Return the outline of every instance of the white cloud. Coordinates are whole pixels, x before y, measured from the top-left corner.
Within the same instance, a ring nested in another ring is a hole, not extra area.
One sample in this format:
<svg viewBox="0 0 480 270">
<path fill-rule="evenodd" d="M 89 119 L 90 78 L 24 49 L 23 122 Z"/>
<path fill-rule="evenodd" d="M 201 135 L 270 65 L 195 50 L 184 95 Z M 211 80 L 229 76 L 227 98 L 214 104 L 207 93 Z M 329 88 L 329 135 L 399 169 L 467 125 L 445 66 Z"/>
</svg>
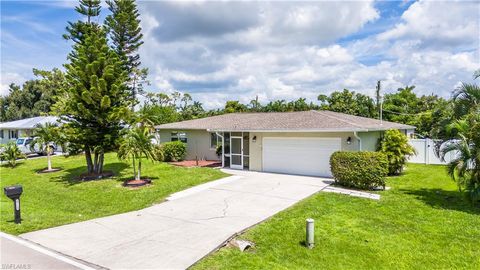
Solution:
<svg viewBox="0 0 480 270">
<path fill-rule="evenodd" d="M 9 86 L 12 82 L 18 85 L 23 83 L 26 79 L 24 77 L 17 73 L 7 72 L 2 72 L 0 75 L 0 96 L 4 96 L 8 94 L 9 92 Z"/>
<path fill-rule="evenodd" d="M 403 13 L 402 18 L 403 22 L 397 24 L 394 28 L 379 35 L 379 40 L 388 40 L 411 39 L 420 41 L 423 46 L 440 47 L 470 46 L 474 45 L 479 46 L 480 26 L 479 20 L 480 8 L 479 2 L 473 1 L 420 1 L 414 3 Z"/>
<path fill-rule="evenodd" d="M 142 61 L 150 70 L 150 90 L 170 92 L 176 90 L 190 93 L 207 108 L 223 107 L 225 100 L 238 100 L 247 103 L 256 96 L 264 103 L 274 99 L 296 99 L 302 96 L 314 101 L 319 94 L 347 88 L 373 96 L 376 81 L 381 79 L 384 91 L 395 91 L 398 87 L 415 84 L 416 90 L 422 94 L 435 93 L 446 97 L 459 81 L 471 81 L 473 70 L 480 68 L 479 36 L 480 4 L 476 2 L 433 2 L 421 1 L 411 4 L 401 16 L 395 19 L 399 22 L 382 33 L 373 35 L 368 28 L 383 29 L 381 13 L 372 1 L 270 2 L 222 2 L 199 1 L 193 2 L 177 1 L 173 2 L 141 1 L 139 5 L 145 42 L 140 51 Z M 20 76 L 2 77 L 2 91 L 10 80 L 21 83 L 22 77 L 31 72 L 31 67 L 21 67 L 12 62 L 2 61 L 2 69 Z M 17 44 L 15 35 L 6 35 L 2 27 L 2 44 Z"/>
</svg>

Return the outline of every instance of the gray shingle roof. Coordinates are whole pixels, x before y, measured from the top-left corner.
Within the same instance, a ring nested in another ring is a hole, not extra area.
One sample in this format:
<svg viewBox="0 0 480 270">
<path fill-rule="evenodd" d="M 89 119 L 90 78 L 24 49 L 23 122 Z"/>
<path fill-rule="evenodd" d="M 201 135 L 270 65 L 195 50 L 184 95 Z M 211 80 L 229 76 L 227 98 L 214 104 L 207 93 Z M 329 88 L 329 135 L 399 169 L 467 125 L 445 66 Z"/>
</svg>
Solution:
<svg viewBox="0 0 480 270">
<path fill-rule="evenodd" d="M 40 117 L 35 117 L 18 120 L 9 122 L 6 122 L 0 123 L 0 129 L 34 129 L 37 124 L 41 124 L 43 125 L 48 122 L 51 123 L 57 123 L 59 119 L 58 117 L 52 116 L 38 116 Z"/>
<path fill-rule="evenodd" d="M 292 112 L 252 113 L 234 113 L 204 118 L 173 123 L 163 124 L 155 127 L 159 129 L 196 130 L 225 131 L 364 131 L 375 130 L 398 129 L 412 129 L 416 127 L 408 125 L 385 121 L 382 122 L 376 119 L 367 118 L 329 111 L 315 111 Z"/>
</svg>

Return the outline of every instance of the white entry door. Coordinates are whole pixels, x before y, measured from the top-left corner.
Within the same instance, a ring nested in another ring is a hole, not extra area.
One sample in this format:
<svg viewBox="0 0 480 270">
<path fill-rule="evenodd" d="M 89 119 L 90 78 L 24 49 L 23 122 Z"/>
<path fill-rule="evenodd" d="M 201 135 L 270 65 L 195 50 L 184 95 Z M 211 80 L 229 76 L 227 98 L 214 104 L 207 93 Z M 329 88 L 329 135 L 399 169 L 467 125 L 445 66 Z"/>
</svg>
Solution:
<svg viewBox="0 0 480 270">
<path fill-rule="evenodd" d="M 235 169 L 243 169 L 243 137 L 239 136 L 240 137 L 231 136 L 230 139 L 230 168 Z"/>
<path fill-rule="evenodd" d="M 263 171 L 270 172 L 316 176 L 331 177 L 330 164 L 329 165 L 330 156 L 336 151 L 341 150 L 341 138 L 312 138 L 292 137 L 288 138 L 280 137 L 265 137 L 263 140 Z"/>
</svg>

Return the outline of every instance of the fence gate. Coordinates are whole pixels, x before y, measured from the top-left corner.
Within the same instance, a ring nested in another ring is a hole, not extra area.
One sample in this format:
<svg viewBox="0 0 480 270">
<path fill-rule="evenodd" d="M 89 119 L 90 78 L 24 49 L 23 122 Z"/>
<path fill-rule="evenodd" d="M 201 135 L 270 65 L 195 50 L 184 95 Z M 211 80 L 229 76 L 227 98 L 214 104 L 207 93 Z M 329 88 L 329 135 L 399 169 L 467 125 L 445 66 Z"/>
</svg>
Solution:
<svg viewBox="0 0 480 270">
<path fill-rule="evenodd" d="M 445 162 L 442 162 L 439 157 L 435 154 L 434 146 L 435 148 L 435 140 L 429 139 L 410 139 L 409 142 L 415 149 L 417 153 L 416 155 L 410 157 L 408 161 L 413 163 L 432 164 L 446 164 L 450 162 L 455 156 L 455 152 L 450 152 L 446 154 L 445 158 Z"/>
</svg>

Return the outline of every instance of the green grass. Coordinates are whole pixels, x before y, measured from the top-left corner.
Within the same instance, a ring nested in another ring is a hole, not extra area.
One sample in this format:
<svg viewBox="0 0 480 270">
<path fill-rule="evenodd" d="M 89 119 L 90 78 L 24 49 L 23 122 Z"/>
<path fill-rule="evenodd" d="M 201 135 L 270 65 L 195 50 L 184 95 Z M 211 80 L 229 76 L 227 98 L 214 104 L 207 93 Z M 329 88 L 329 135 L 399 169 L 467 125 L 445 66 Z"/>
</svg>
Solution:
<svg viewBox="0 0 480 270">
<path fill-rule="evenodd" d="M 209 256 L 193 267 L 195 269 L 480 269 L 480 209 L 470 206 L 458 191 L 454 182 L 447 177 L 443 166 L 421 165 L 410 164 L 404 176 L 388 178 L 387 184 L 392 190 L 379 192 L 382 196 L 380 201 L 352 197 L 329 193 L 319 193 L 282 212 L 265 222 L 248 231 L 240 237 L 254 242 L 256 246 L 252 251 L 243 253 L 234 248 L 224 248 Z M 309 250 L 303 247 L 305 219 L 310 217 L 315 219 L 315 249 Z"/>
<path fill-rule="evenodd" d="M 21 198 L 22 224 L 13 224 L 13 202 L 2 193 L 0 203 L 1 214 L 0 219 L 0 230 L 12 234 L 18 234 L 46 228 L 140 209 L 162 201 L 170 194 L 196 185 L 226 176 L 222 171 L 206 168 L 182 168 L 163 163 L 155 163 L 147 162 L 143 164 L 142 176 L 151 178 L 153 182 L 150 186 L 137 189 L 122 188 L 122 182 L 133 177 L 132 169 L 129 164 L 119 161 L 115 154 L 106 154 L 105 169 L 115 171 L 116 177 L 104 180 L 84 182 L 74 181 L 75 177 L 86 171 L 85 160 L 83 156 L 53 158 L 53 167 L 61 167 L 63 171 L 46 174 L 38 174 L 37 171 L 46 167 L 46 158 L 28 160 L 21 162 L 14 168 L 0 167 L 0 179 L 1 187 L 17 184 L 23 185 L 24 192 Z"/>
</svg>

